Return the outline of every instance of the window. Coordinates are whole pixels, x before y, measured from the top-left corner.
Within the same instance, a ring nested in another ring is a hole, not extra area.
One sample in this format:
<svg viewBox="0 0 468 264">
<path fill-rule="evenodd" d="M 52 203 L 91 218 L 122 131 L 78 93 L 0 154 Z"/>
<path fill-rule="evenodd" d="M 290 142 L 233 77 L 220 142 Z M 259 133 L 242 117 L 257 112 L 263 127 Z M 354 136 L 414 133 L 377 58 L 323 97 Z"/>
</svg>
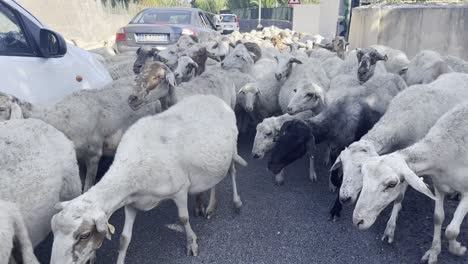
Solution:
<svg viewBox="0 0 468 264">
<path fill-rule="evenodd" d="M 208 23 L 203 15 L 204 14 L 200 12 L 199 15 L 201 22 L 202 26 L 206 28 L 208 27 Z"/>
<path fill-rule="evenodd" d="M 236 22 L 235 16 L 229 15 L 224 15 L 226 16 L 222 16 L 222 22 L 229 22 L 227 23 L 232 22 Z"/>
<path fill-rule="evenodd" d="M 191 20 L 191 13 L 186 11 L 152 10 L 148 10 L 141 13 L 134 18 L 131 23 L 140 24 L 184 24 L 182 25 L 190 24 Z"/>
<path fill-rule="evenodd" d="M 21 26 L 19 21 L 13 12 L 3 4 L 0 3 L 0 55 L 30 55 L 33 53 L 31 48 L 27 41 L 25 34 Z"/>
</svg>

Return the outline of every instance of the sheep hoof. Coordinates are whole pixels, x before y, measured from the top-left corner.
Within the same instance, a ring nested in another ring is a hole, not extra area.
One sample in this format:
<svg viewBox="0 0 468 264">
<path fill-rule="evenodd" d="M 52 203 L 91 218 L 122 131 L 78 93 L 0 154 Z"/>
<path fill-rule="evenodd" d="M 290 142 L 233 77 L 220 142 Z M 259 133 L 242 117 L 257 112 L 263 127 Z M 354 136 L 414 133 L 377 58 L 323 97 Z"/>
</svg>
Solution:
<svg viewBox="0 0 468 264">
<path fill-rule="evenodd" d="M 449 252 L 457 256 L 464 256 L 466 252 L 466 247 L 462 246 L 460 242 L 455 241 L 454 243 L 449 245 Z"/>
<path fill-rule="evenodd" d="M 426 263 L 433 264 L 437 263 L 438 257 L 438 256 L 440 253 L 440 249 L 434 248 L 432 248 L 428 250 L 422 258 L 421 261 L 421 263 Z"/>
<path fill-rule="evenodd" d="M 240 201 L 234 201 L 234 209 L 237 214 L 240 214 L 242 205 L 242 201 L 238 200 Z"/>
<path fill-rule="evenodd" d="M 283 186 L 284 184 L 284 180 L 275 180 L 275 185 L 279 186 Z"/>
<path fill-rule="evenodd" d="M 215 208 L 209 208 L 206 210 L 206 214 L 205 217 L 207 220 L 211 219 L 214 215 L 215 211 Z"/>
<path fill-rule="evenodd" d="M 337 222 L 339 219 L 339 215 L 330 215 L 330 218 L 329 216 L 328 221 L 335 222 Z"/>
<path fill-rule="evenodd" d="M 336 193 L 337 191 L 337 187 L 332 184 L 329 184 L 329 191 L 332 193 Z"/>
<path fill-rule="evenodd" d="M 187 256 L 198 256 L 198 246 L 196 242 L 191 243 L 193 244 L 188 244 L 187 247 Z"/>
</svg>

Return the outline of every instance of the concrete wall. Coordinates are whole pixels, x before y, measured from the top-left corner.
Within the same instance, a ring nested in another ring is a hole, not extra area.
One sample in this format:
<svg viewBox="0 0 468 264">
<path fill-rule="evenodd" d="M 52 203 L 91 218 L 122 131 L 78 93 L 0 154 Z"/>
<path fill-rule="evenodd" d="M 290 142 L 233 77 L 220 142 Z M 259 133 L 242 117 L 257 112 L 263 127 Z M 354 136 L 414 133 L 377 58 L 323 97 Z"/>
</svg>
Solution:
<svg viewBox="0 0 468 264">
<path fill-rule="evenodd" d="M 336 33 L 336 25 L 338 17 L 339 7 L 339 0 L 321 0 L 319 4 L 302 4 L 293 6 L 294 10 L 293 15 L 293 29 L 300 32 L 304 32 L 312 34 L 319 34 L 325 37 L 334 37 Z"/>
<path fill-rule="evenodd" d="M 128 10 L 123 8 L 112 8 L 102 5 L 100 0 L 16 0 L 19 3 L 52 29 L 60 33 L 66 38 L 75 41 L 80 46 L 86 48 L 90 48 L 101 45 L 106 41 L 113 41 L 116 31 L 121 27 L 127 24 L 140 8 L 132 5 Z"/>
<path fill-rule="evenodd" d="M 350 36 L 349 35 L 350 48 L 364 47 L 375 44 L 385 45 L 405 51 L 410 58 L 422 50 L 429 49 L 437 51 L 444 55 L 449 54 L 468 60 L 468 4 L 404 4 L 396 5 L 384 4 L 355 8 L 352 16 Z"/>
</svg>

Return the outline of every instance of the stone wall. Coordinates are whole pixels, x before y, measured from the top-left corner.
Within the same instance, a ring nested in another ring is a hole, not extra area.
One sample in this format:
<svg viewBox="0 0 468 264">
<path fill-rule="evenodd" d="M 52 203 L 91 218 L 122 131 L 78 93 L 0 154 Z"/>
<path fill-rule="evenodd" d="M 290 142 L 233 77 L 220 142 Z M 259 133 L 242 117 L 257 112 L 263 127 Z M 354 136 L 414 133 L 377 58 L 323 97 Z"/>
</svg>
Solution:
<svg viewBox="0 0 468 264">
<path fill-rule="evenodd" d="M 383 4 L 361 7 L 353 9 L 350 36 L 349 35 L 350 48 L 364 47 L 375 44 L 385 45 L 405 51 L 410 58 L 422 50 L 429 49 L 437 51 L 444 55 L 453 55 L 468 60 L 468 4 L 444 3 L 430 4 L 401 4 L 397 5 Z"/>
</svg>

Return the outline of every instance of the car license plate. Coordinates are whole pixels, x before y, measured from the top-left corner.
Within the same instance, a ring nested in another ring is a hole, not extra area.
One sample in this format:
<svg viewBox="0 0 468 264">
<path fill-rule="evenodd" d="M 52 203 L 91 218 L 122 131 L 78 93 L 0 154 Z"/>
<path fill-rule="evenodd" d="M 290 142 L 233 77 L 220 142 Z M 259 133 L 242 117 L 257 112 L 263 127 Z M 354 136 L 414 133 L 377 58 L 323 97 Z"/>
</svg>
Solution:
<svg viewBox="0 0 468 264">
<path fill-rule="evenodd" d="M 136 37 L 136 41 L 139 42 L 167 42 L 168 40 L 168 35 L 164 34 L 137 34 Z"/>
<path fill-rule="evenodd" d="M 231 25 L 226 25 L 226 29 L 232 29 L 234 27 Z"/>
</svg>

